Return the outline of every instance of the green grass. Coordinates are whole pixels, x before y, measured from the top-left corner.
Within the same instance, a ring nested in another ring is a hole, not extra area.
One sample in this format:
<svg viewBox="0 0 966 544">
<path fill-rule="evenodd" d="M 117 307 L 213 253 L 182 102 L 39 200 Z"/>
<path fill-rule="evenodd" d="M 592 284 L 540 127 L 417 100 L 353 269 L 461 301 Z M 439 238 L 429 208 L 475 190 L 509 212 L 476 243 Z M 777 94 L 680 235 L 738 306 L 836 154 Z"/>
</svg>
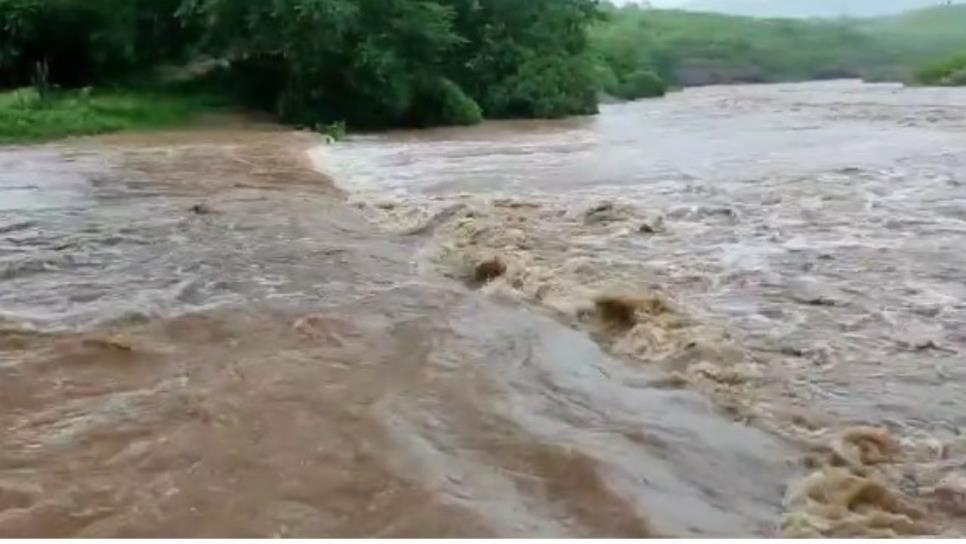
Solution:
<svg viewBox="0 0 966 544">
<path fill-rule="evenodd" d="M 198 92 L 121 89 L 90 89 L 52 92 L 45 101 L 34 88 L 25 88 L 0 93 L 0 144 L 39 142 L 74 136 L 98 134 L 130 130 L 162 129 L 187 124 L 200 114 L 224 107 L 224 101 L 215 96 Z"/>
</svg>

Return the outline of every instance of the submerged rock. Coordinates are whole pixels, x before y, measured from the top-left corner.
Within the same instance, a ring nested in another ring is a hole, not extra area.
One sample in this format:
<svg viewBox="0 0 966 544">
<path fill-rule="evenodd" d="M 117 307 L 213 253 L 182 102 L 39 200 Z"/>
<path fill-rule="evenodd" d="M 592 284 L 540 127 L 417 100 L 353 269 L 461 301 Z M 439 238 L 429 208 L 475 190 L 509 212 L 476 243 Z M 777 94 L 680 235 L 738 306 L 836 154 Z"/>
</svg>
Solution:
<svg viewBox="0 0 966 544">
<path fill-rule="evenodd" d="M 593 206 L 584 212 L 583 216 L 585 225 L 591 225 L 608 223 L 624 219 L 618 212 L 614 203 L 609 201 L 603 201 Z"/>
<path fill-rule="evenodd" d="M 498 257 L 494 257 L 478 264 L 475 269 L 474 276 L 474 280 L 478 283 L 487 283 L 496 279 L 504 275 L 507 270 L 507 265 Z"/>
<path fill-rule="evenodd" d="M 638 233 L 643 234 L 655 234 L 665 231 L 665 221 L 663 216 L 659 215 L 654 215 L 656 216 L 646 218 L 643 220 L 638 228 Z"/>
<path fill-rule="evenodd" d="M 214 213 L 214 209 L 205 203 L 197 203 L 190 208 L 191 212 L 197 215 L 209 215 Z"/>
<path fill-rule="evenodd" d="M 956 473 L 947 476 L 934 487 L 933 494 L 939 506 L 943 509 L 958 515 L 966 515 L 966 474 Z"/>
<path fill-rule="evenodd" d="M 599 315 L 604 322 L 624 328 L 632 328 L 638 321 L 638 311 L 650 315 L 658 315 L 668 313 L 672 310 L 669 305 L 663 298 L 656 296 L 634 296 L 609 294 L 596 297 L 594 303 Z"/>
</svg>

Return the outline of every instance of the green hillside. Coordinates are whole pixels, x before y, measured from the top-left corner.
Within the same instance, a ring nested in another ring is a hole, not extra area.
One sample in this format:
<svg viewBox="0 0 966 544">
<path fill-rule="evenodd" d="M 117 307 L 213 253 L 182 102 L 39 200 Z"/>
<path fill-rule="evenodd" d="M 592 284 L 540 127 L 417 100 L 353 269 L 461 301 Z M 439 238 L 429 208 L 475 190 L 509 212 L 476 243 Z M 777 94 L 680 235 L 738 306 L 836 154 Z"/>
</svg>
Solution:
<svg viewBox="0 0 966 544">
<path fill-rule="evenodd" d="M 913 11 L 902 15 L 871 19 L 770 19 L 668 10 L 652 10 L 631 6 L 606 8 L 606 18 L 592 30 L 592 40 L 602 66 L 600 71 L 606 91 L 617 96 L 629 97 L 625 75 L 651 72 L 673 86 L 750 82 L 772 82 L 854 77 L 876 80 L 910 81 L 923 66 L 966 50 L 966 6 L 954 5 Z"/>
<path fill-rule="evenodd" d="M 870 20 L 861 23 L 862 30 L 880 37 L 896 56 L 899 63 L 905 66 L 914 66 L 926 63 L 935 62 L 937 58 L 945 58 L 956 52 L 966 52 L 966 5 L 953 5 L 912 11 L 898 16 Z"/>
<path fill-rule="evenodd" d="M 807 18 L 816 17 L 833 18 L 845 16 L 852 17 L 875 17 L 896 14 L 922 8 L 944 4 L 945 0 L 691 0 L 683 3 L 683 8 L 692 11 L 701 11 L 760 17 L 790 17 Z"/>
</svg>

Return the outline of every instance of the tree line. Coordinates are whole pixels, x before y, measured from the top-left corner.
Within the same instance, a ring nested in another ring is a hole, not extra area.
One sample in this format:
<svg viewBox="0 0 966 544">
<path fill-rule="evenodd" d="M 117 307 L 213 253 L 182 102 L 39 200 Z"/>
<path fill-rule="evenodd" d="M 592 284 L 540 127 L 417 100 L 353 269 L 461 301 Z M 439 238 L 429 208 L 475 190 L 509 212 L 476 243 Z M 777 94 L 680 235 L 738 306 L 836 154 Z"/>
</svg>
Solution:
<svg viewBox="0 0 966 544">
<path fill-rule="evenodd" d="M 769 19 L 667 10 L 652 10 L 628 5 L 623 7 L 605 6 L 606 15 L 601 23 L 593 25 L 591 36 L 600 64 L 600 79 L 605 88 L 620 96 L 629 85 L 634 89 L 632 74 L 644 74 L 675 87 L 713 84 L 778 82 L 838 78 L 929 83 L 957 81 L 963 75 L 954 59 L 930 66 L 956 52 L 966 50 L 966 5 L 922 9 L 897 16 L 865 19 Z"/>
<path fill-rule="evenodd" d="M 186 62 L 203 58 L 219 59 L 225 68 L 206 75 L 212 84 L 230 90 L 248 105 L 273 111 L 284 121 L 310 126 L 342 120 L 356 126 L 377 127 L 475 123 L 482 117 L 555 117 L 596 112 L 598 88 L 587 33 L 588 26 L 599 16 L 597 0 L 0 0 L 0 87 L 31 85 L 41 73 L 57 86 L 78 87 L 136 78 L 162 63 Z"/>
<path fill-rule="evenodd" d="M 746 18 L 615 6 L 599 0 L 0 0 L 0 90 L 25 86 L 67 88 L 113 85 L 161 85 L 158 66 L 207 66 L 205 70 L 183 70 L 194 75 L 193 84 L 230 95 L 245 106 L 271 111 L 286 123 L 314 127 L 343 121 L 358 127 L 421 126 L 476 123 L 482 118 L 554 117 L 595 112 L 601 94 L 627 99 L 663 95 L 669 87 L 716 83 L 781 81 L 856 76 L 878 79 L 900 79 L 958 48 L 966 51 L 966 9 L 938 8 L 901 17 L 864 21 L 814 21 Z M 962 82 L 962 61 L 957 59 L 922 73 L 936 82 Z"/>
</svg>

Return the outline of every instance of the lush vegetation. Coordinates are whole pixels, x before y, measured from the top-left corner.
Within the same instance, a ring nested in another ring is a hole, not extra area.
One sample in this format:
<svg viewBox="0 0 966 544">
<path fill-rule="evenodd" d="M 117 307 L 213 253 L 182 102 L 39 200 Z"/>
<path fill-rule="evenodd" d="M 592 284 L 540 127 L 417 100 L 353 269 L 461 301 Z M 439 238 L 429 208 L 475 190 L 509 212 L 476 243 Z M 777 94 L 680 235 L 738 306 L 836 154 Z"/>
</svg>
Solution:
<svg viewBox="0 0 966 544">
<path fill-rule="evenodd" d="M 966 54 L 962 54 L 928 66 L 918 73 L 918 80 L 922 83 L 929 85 L 960 86 L 966 86 Z"/>
<path fill-rule="evenodd" d="M 120 90 L 94 90 L 88 89 L 40 92 L 33 87 L 0 93 L 0 143 L 39 141 L 78 135 L 95 134 L 132 129 L 148 129 L 178 126 L 186 123 L 196 116 L 221 105 L 217 98 L 197 93 Z"/>
<path fill-rule="evenodd" d="M 176 15 L 180 0 L 0 0 L 0 86 L 8 88 L 30 83 L 39 63 L 47 65 L 52 81 L 65 86 L 80 87 L 179 55 L 189 40 L 189 30 Z"/>
<path fill-rule="evenodd" d="M 916 11 L 899 16 L 871 19 L 764 19 L 716 14 L 644 9 L 632 5 L 621 8 L 608 7 L 604 21 L 592 28 L 592 41 L 601 63 L 600 80 L 608 93 L 622 98 L 663 93 L 659 86 L 645 85 L 643 91 L 632 93 L 631 74 L 654 74 L 672 86 L 744 82 L 769 82 L 854 77 L 879 80 L 910 81 L 921 65 L 949 55 L 953 51 L 966 50 L 966 6 L 947 6 Z"/>
<path fill-rule="evenodd" d="M 178 62 L 186 58 L 193 38 L 191 28 L 176 16 L 181 0 L 0 0 L 0 142 L 32 141 L 121 130 L 173 126 L 183 123 L 214 105 L 212 92 L 180 89 L 159 82 L 152 69 L 163 62 Z"/>
<path fill-rule="evenodd" d="M 890 37 L 890 46 L 896 53 L 902 66 L 915 68 L 913 76 L 909 78 L 909 70 L 904 75 L 906 79 L 929 85 L 966 85 L 966 4 L 958 4 L 949 6 L 920 10 L 896 16 L 866 22 L 867 30 Z"/>
<path fill-rule="evenodd" d="M 0 0 L 0 138 L 21 140 L 176 123 L 209 106 L 211 96 L 225 96 L 238 105 L 270 111 L 284 122 L 331 132 L 344 126 L 380 127 L 478 123 L 482 118 L 554 117 L 595 112 L 600 92 L 626 99 L 663 95 L 669 87 L 712 83 L 781 81 L 839 77 L 907 78 L 922 66 L 966 48 L 966 8 L 949 7 L 875 20 L 813 20 L 761 19 L 623 7 L 583 0 Z M 924 82 L 950 84 L 962 80 L 962 62 L 956 59 L 920 72 Z M 173 91 L 172 83 L 186 81 L 204 92 Z"/>
<path fill-rule="evenodd" d="M 0 0 L 0 87 L 13 88 L 35 84 L 39 76 L 58 88 L 96 87 L 119 79 L 148 78 L 158 65 L 208 57 L 223 60 L 222 69 L 204 74 L 210 86 L 229 91 L 243 104 L 272 111 L 288 123 L 315 127 L 343 120 L 354 126 L 382 127 L 404 125 L 471 124 L 485 117 L 552 117 L 595 112 L 598 88 L 586 33 L 588 24 L 598 16 L 596 0 L 297 0 Z"/>
</svg>

